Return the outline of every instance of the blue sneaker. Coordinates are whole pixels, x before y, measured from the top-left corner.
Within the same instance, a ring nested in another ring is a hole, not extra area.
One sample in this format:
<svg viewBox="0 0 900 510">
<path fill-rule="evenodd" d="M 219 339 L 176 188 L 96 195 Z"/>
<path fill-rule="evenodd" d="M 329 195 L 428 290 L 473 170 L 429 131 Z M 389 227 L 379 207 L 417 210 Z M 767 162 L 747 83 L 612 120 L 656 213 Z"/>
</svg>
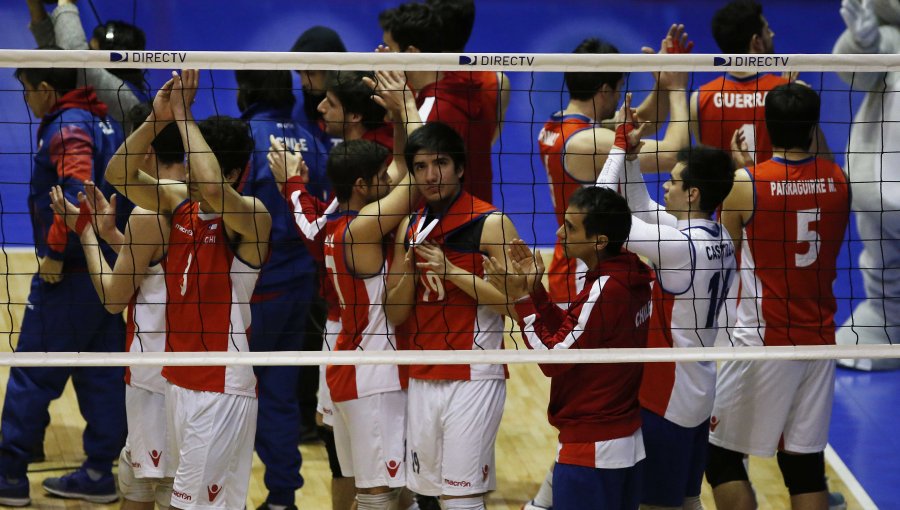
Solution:
<svg viewBox="0 0 900 510">
<path fill-rule="evenodd" d="M 6 506 L 19 507 L 30 505 L 30 489 L 27 477 L 22 477 L 15 483 L 10 483 L 4 476 L 0 476 L 0 505 Z"/>
<path fill-rule="evenodd" d="M 45 490 L 52 495 L 64 498 L 81 499 L 93 503 L 107 504 L 117 501 L 118 497 L 115 480 L 111 473 L 106 473 L 97 481 L 92 480 L 85 469 L 82 468 L 78 470 L 61 477 L 48 478 L 43 481 L 42 485 Z"/>
<path fill-rule="evenodd" d="M 844 497 L 842 493 L 838 492 L 828 492 L 828 500 L 829 510 L 845 510 L 848 508 Z"/>
</svg>

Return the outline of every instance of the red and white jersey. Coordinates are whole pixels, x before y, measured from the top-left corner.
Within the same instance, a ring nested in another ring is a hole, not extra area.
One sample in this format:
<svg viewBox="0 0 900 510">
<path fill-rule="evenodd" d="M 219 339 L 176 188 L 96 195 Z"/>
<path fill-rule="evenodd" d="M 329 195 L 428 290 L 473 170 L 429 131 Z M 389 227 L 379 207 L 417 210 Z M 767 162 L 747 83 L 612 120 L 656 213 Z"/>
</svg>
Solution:
<svg viewBox="0 0 900 510">
<path fill-rule="evenodd" d="M 546 122 L 539 135 L 538 141 L 542 162 L 547 173 L 551 196 L 558 225 L 562 225 L 565 212 L 572 194 L 581 187 L 594 185 L 594 180 L 582 181 L 571 175 L 566 167 L 567 144 L 572 136 L 581 131 L 594 128 L 594 121 L 589 117 L 579 114 L 565 115 L 561 112 L 557 112 Z M 548 272 L 549 292 L 552 299 L 559 303 L 569 303 L 581 292 L 584 282 L 584 276 L 588 269 L 586 265 L 579 260 L 566 258 L 561 242 L 557 239 Z"/>
<path fill-rule="evenodd" d="M 129 304 L 126 327 L 126 352 L 166 352 L 166 302 L 167 298 L 165 276 L 162 261 L 147 267 L 147 273 Z M 142 366 L 126 367 L 125 383 L 154 393 L 165 393 L 166 381 L 161 374 L 161 366 Z"/>
<path fill-rule="evenodd" d="M 734 345 L 775 346 L 835 344 L 835 322 L 836 302 L 832 287 L 836 274 L 837 259 L 849 218 L 850 201 L 848 184 L 842 169 L 833 162 L 812 157 L 799 161 L 788 161 L 777 157 L 747 170 L 753 181 L 755 196 L 754 214 L 744 227 L 740 258 L 741 288 L 737 321 L 733 335 Z"/>
<path fill-rule="evenodd" d="M 700 143 L 729 151 L 732 137 L 735 131 L 742 130 L 749 147 L 750 154 L 755 156 L 755 162 L 760 163 L 772 158 L 772 146 L 765 123 L 765 99 L 769 91 L 780 85 L 788 83 L 787 79 L 771 74 L 759 74 L 740 79 L 727 74 L 700 87 L 698 94 L 698 120 Z"/>
<path fill-rule="evenodd" d="M 736 273 L 736 264 L 733 243 L 727 231 L 721 224 L 708 220 L 680 220 L 677 227 L 684 236 L 684 246 L 670 248 L 690 251 L 690 261 L 686 267 L 676 268 L 655 267 L 656 277 L 652 293 L 653 309 L 650 319 L 647 347 L 693 348 L 714 346 L 718 328 L 718 316 Z M 640 394 L 641 406 L 682 427 L 690 428 L 698 426 L 710 417 L 715 394 L 716 366 L 714 362 L 666 362 L 645 364 Z M 666 228 L 654 224 L 653 228 Z M 658 249 L 664 249 L 658 242 Z"/>
<path fill-rule="evenodd" d="M 248 334 L 251 326 L 250 301 L 260 270 L 244 262 L 235 254 L 233 241 L 228 238 L 221 215 L 202 213 L 198 202 L 185 201 L 174 210 L 168 250 L 165 262 L 167 297 L 166 319 L 168 328 L 167 351 L 178 352 L 249 352 Z M 256 397 L 256 378 L 251 365 L 230 366 L 165 366 L 161 374 L 171 383 L 187 389 Z"/>
<path fill-rule="evenodd" d="M 480 305 L 469 295 L 434 272 L 429 271 L 421 274 L 416 286 L 416 301 L 412 314 L 402 326 L 403 331 L 408 333 L 409 349 L 434 350 L 479 350 L 502 349 L 504 323 L 502 317 L 488 307 Z M 459 195 L 426 238 L 440 246 L 451 263 L 480 278 L 484 277 L 481 243 L 483 221 L 496 210 L 493 206 L 463 191 Z M 411 365 L 409 374 L 412 378 L 439 380 L 476 380 L 503 379 L 508 376 L 504 365 L 474 364 L 470 365 Z M 426 225 L 435 217 L 426 206 L 414 214 L 408 228 L 405 241 L 408 245 L 412 233 L 421 230 L 419 223 L 424 221 Z"/>
<path fill-rule="evenodd" d="M 340 305 L 341 330 L 333 350 L 338 351 L 360 351 L 364 352 L 398 350 L 392 324 L 386 319 L 384 307 L 387 259 L 377 274 L 359 277 L 348 268 L 346 261 L 347 249 L 352 241 L 344 236 L 350 223 L 359 214 L 355 210 L 330 215 L 326 224 L 324 252 L 326 269 L 335 289 Z M 328 365 L 326 369 L 326 380 L 334 402 L 342 402 L 376 394 L 406 389 L 405 369 L 396 365 Z"/>
</svg>

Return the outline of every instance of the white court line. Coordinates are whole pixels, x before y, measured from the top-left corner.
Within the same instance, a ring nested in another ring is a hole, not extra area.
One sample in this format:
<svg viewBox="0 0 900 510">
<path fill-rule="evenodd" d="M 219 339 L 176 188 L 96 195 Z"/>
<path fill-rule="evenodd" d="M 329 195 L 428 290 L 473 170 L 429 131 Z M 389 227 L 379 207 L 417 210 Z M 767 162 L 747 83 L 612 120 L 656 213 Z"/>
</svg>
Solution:
<svg viewBox="0 0 900 510">
<path fill-rule="evenodd" d="M 826 461 L 836 473 L 859 504 L 863 510 L 877 510 L 878 508 L 862 486 L 834 449 L 828 444 L 825 449 L 824 453 Z"/>
</svg>

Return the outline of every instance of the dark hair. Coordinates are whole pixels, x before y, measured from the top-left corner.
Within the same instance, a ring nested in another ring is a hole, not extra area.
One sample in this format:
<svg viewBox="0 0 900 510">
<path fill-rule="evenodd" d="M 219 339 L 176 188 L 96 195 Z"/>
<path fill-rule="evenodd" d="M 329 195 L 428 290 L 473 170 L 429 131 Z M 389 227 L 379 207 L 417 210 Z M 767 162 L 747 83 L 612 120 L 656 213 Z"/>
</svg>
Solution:
<svg viewBox="0 0 900 510">
<path fill-rule="evenodd" d="M 245 111 L 254 104 L 264 104 L 272 107 L 289 109 L 294 106 L 296 99 L 293 92 L 291 75 L 289 70 L 238 70 L 234 72 L 238 88 L 237 103 L 241 112 Z"/>
<path fill-rule="evenodd" d="M 820 99 L 817 93 L 809 87 L 795 83 L 788 83 L 776 87 L 767 93 L 765 104 L 766 126 L 773 146 L 785 149 L 797 149 L 808 150 L 812 142 L 812 130 L 819 123 L 820 107 Z"/>
<path fill-rule="evenodd" d="M 37 87 L 40 83 L 45 82 L 53 88 L 59 96 L 63 95 L 77 88 L 77 82 L 78 70 L 73 68 L 18 68 L 14 74 L 15 78 L 24 85 L 24 80 L 33 87 Z"/>
<path fill-rule="evenodd" d="M 97 26 L 91 36 L 98 41 L 98 49 L 108 51 L 118 50 L 133 51 L 142 51 L 146 49 L 146 38 L 143 30 L 132 24 L 123 21 L 112 20 Z M 140 69 L 115 67 L 106 70 L 112 74 L 146 92 L 148 88 L 144 81 L 144 70 Z"/>
<path fill-rule="evenodd" d="M 717 148 L 703 145 L 699 145 L 682 149 L 677 154 L 678 161 L 687 164 L 681 175 L 682 189 L 697 188 L 700 192 L 700 210 L 711 215 L 725 199 L 733 187 L 734 177 L 733 161 L 727 153 Z"/>
<path fill-rule="evenodd" d="M 379 144 L 366 140 L 359 139 L 344 141 L 331 149 L 327 164 L 327 174 L 337 199 L 343 202 L 349 200 L 352 195 L 353 187 L 358 179 L 362 178 L 366 183 L 370 183 L 385 164 L 389 153 L 387 149 Z"/>
<path fill-rule="evenodd" d="M 154 139 L 151 143 L 158 161 L 162 164 L 167 165 L 184 163 L 185 153 L 182 138 L 175 122 L 168 124 L 159 131 Z M 138 103 L 127 112 L 126 120 L 131 127 L 129 133 L 139 128 L 145 121 L 152 111 L 152 105 L 149 103 Z"/>
<path fill-rule="evenodd" d="M 444 46 L 442 38 L 442 21 L 437 12 L 429 5 L 411 2 L 407 2 L 397 7 L 383 11 L 379 15 L 379 23 L 383 30 L 390 33 L 395 42 L 399 45 L 400 51 L 404 51 L 411 46 L 416 47 L 420 52 L 431 53 L 438 53 L 442 51 Z"/>
<path fill-rule="evenodd" d="M 408 170 L 413 172 L 413 161 L 417 153 L 423 150 L 435 154 L 439 153 L 448 155 L 452 160 L 456 168 L 464 167 L 466 160 L 466 153 L 465 144 L 462 138 L 456 131 L 446 124 L 439 122 L 429 122 L 414 131 L 408 138 L 404 154 Z"/>
<path fill-rule="evenodd" d="M 432 7 L 441 19 L 443 47 L 443 52 L 463 52 L 472 32 L 475 20 L 475 5 L 474 0 L 426 0 L 426 4 Z"/>
<path fill-rule="evenodd" d="M 302 33 L 295 42 L 291 49 L 292 52 L 347 52 L 346 48 L 338 33 L 330 28 L 322 26 L 313 26 Z"/>
<path fill-rule="evenodd" d="M 97 40 L 99 49 L 108 51 L 112 50 L 143 51 L 146 47 L 146 39 L 144 31 L 137 26 L 121 21 L 111 20 L 96 27 L 93 32 L 92 37 Z"/>
<path fill-rule="evenodd" d="M 569 201 L 569 205 L 577 208 L 585 213 L 583 222 L 586 235 L 605 235 L 608 239 L 608 243 L 604 251 L 609 255 L 615 255 L 620 253 L 623 245 L 629 236 L 632 221 L 631 214 L 626 199 L 611 189 L 600 187 L 582 187 L 575 191 Z"/>
<path fill-rule="evenodd" d="M 748 52 L 753 35 L 762 35 L 764 25 L 762 18 L 762 6 L 753 0 L 734 0 L 717 11 L 712 20 L 712 34 L 722 53 L 744 54 Z"/>
<path fill-rule="evenodd" d="M 372 98 L 373 91 L 362 80 L 365 76 L 375 80 L 375 73 L 368 71 L 329 71 L 326 80 L 326 91 L 335 94 L 345 113 L 357 114 L 362 117 L 361 123 L 366 130 L 376 129 L 385 125 L 386 110 L 375 102 Z"/>
<path fill-rule="evenodd" d="M 623 72 L 565 72 L 565 82 L 571 98 L 575 100 L 590 100 L 605 84 L 613 89 L 624 76 Z M 620 53 L 614 45 L 596 38 L 589 38 L 582 41 L 572 53 L 579 54 L 601 54 Z"/>
<path fill-rule="evenodd" d="M 255 146 L 248 126 L 244 121 L 228 116 L 211 116 L 198 124 L 201 133 L 214 154 L 221 169 L 222 175 L 226 177 L 236 170 L 243 173 L 247 166 Z"/>
</svg>

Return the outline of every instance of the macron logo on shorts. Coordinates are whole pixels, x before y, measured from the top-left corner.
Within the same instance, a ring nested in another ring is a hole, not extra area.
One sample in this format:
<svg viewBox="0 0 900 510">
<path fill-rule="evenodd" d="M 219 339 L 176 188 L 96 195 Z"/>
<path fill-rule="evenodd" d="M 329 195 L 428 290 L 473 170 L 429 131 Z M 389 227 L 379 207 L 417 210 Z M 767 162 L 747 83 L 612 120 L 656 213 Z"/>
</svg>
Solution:
<svg viewBox="0 0 900 510">
<path fill-rule="evenodd" d="M 710 419 L 710 432 L 714 432 L 718 425 L 719 424 L 719 420 L 716 416 L 712 416 Z"/>
<path fill-rule="evenodd" d="M 154 467 L 158 467 L 161 456 L 160 452 L 156 450 L 153 450 L 148 453 L 154 465 Z"/>
<path fill-rule="evenodd" d="M 388 462 L 386 462 L 386 467 L 389 474 L 391 478 L 395 477 L 398 471 L 400 466 L 400 462 L 396 460 L 391 460 Z"/>
<path fill-rule="evenodd" d="M 173 490 L 172 495 L 181 500 L 189 502 L 193 499 L 191 495 L 177 490 Z"/>
<path fill-rule="evenodd" d="M 208 486 L 208 497 L 211 504 L 216 498 L 220 492 L 223 487 L 216 484 L 212 484 L 214 485 Z"/>
</svg>

